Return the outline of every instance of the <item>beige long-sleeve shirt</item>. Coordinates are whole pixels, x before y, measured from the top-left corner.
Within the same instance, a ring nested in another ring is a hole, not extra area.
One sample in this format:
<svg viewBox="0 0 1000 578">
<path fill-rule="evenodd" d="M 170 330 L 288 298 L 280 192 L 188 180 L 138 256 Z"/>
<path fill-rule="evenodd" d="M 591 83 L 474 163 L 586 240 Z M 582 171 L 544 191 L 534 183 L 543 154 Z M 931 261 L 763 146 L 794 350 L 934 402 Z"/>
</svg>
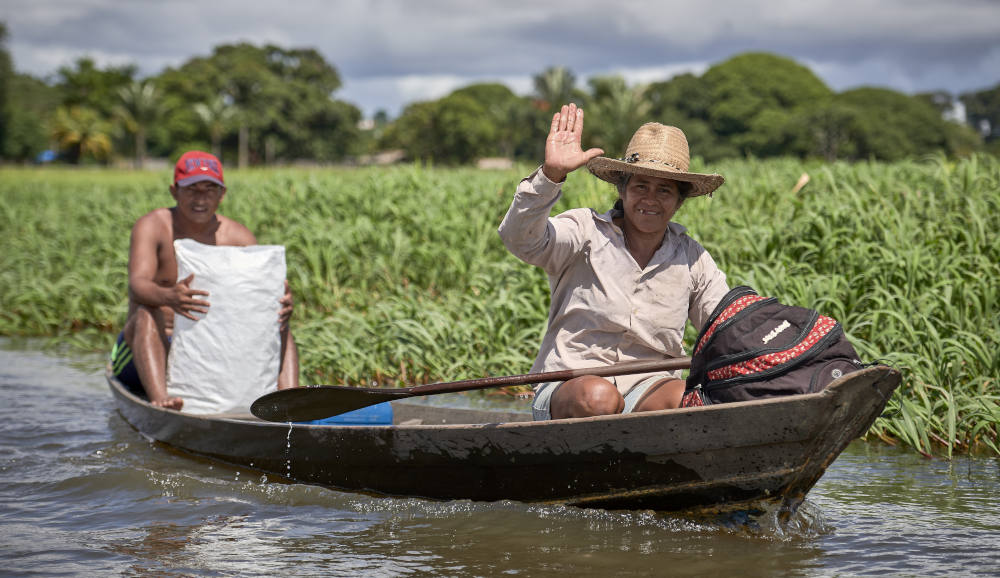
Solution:
<svg viewBox="0 0 1000 578">
<path fill-rule="evenodd" d="M 519 183 L 512 203 L 498 230 L 505 245 L 519 259 L 542 268 L 548 275 L 551 294 L 548 327 L 531 372 L 542 372 L 607 365 L 623 362 L 685 356 L 682 340 L 688 318 L 699 331 L 728 289 L 726 278 L 705 249 L 686 234 L 684 227 L 671 221 L 661 246 L 645 268 L 640 268 L 626 247 L 622 230 L 614 223 L 612 211 L 601 214 L 588 208 L 573 209 L 550 218 L 549 213 L 561 195 L 561 185 L 548 179 L 540 169 Z M 623 394 L 649 374 L 611 378 Z"/>
</svg>

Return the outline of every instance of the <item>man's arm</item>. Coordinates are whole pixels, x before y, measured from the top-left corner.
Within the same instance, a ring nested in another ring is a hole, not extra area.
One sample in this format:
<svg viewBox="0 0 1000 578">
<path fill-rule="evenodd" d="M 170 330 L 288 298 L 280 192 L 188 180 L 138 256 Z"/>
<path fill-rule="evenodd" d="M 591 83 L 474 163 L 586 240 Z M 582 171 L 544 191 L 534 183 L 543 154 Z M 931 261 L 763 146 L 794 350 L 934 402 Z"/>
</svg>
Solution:
<svg viewBox="0 0 1000 578">
<path fill-rule="evenodd" d="M 280 389 L 294 388 L 299 386 L 299 362 L 297 346 L 290 331 L 286 330 L 282 332 L 282 343 L 281 360 L 277 387 Z"/>
<path fill-rule="evenodd" d="M 163 243 L 170 242 L 169 232 L 161 229 L 163 225 L 158 222 L 154 214 L 150 214 L 141 218 L 133 228 L 130 245 L 129 262 L 129 286 L 133 300 L 137 303 L 151 307 L 168 306 L 178 313 L 193 320 L 198 320 L 191 312 L 206 313 L 209 303 L 196 297 L 209 295 L 205 290 L 190 289 L 193 274 L 171 286 L 163 286 L 157 283 L 156 276 L 159 269 L 159 252 Z"/>
<path fill-rule="evenodd" d="M 160 264 L 160 250 L 163 242 L 169 242 L 171 235 L 169 226 L 162 222 L 161 215 L 155 211 L 140 218 L 132 229 L 128 265 L 130 301 L 144 307 L 137 309 L 130 308 L 130 315 L 124 330 L 126 338 L 133 352 L 133 360 L 143 386 L 152 405 L 180 411 L 184 405 L 181 397 L 167 395 L 165 379 L 166 351 L 165 320 L 161 307 L 167 304 L 166 292 L 170 289 L 158 285 L 156 277 Z"/>
</svg>

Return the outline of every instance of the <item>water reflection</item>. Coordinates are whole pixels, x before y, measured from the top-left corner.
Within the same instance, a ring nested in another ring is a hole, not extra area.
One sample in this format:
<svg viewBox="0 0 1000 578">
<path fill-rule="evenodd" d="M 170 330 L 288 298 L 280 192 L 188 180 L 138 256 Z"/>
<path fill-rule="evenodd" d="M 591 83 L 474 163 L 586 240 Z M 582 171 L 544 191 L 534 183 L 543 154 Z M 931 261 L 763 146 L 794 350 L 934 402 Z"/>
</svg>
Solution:
<svg viewBox="0 0 1000 578">
<path fill-rule="evenodd" d="M 127 570 L 128 574 L 143 575 L 182 575 L 184 570 L 176 567 L 178 555 L 187 548 L 193 529 L 189 526 L 184 526 L 173 523 L 153 523 L 140 538 L 127 538 L 118 543 L 114 541 L 105 547 L 109 551 L 126 556 L 134 560 Z M 169 561 L 170 566 L 162 564 L 160 560 Z"/>
</svg>

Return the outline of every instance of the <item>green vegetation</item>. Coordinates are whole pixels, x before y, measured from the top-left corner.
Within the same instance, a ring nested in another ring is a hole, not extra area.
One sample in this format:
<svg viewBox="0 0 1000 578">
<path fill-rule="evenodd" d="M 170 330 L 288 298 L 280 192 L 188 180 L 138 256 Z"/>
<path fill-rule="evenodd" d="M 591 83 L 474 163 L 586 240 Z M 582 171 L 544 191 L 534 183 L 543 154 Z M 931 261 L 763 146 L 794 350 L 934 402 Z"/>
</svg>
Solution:
<svg viewBox="0 0 1000 578">
<path fill-rule="evenodd" d="M 906 380 L 871 434 L 931 454 L 986 450 L 1000 455 L 1000 291 L 996 282 L 1000 274 L 1000 161 L 988 155 L 957 161 L 936 157 L 887 164 L 804 163 L 796 160 L 730 161 L 712 166 L 728 178 L 714 199 L 694 199 L 676 217 L 709 249 L 728 274 L 731 285 L 747 284 L 786 303 L 815 308 L 840 320 L 863 358 L 899 366 Z M 395 385 L 520 373 L 529 370 L 547 318 L 548 288 L 543 273 L 510 257 L 495 234 L 518 180 L 534 167 L 494 172 L 407 165 L 390 168 L 232 171 L 221 211 L 249 225 L 262 243 L 285 244 L 297 306 L 293 327 L 301 347 L 304 382 Z M 45 335 L 94 350 L 108 347 L 125 318 L 128 230 L 139 215 L 170 202 L 166 187 L 170 175 L 116 171 L 0 169 L 0 231 L 6 247 L 0 254 L 0 335 Z M 615 197 L 610 187 L 581 171 L 572 174 L 558 210 L 580 205 L 606 209 Z M 792 189 L 804 171 L 812 180 L 796 193 Z"/>
</svg>

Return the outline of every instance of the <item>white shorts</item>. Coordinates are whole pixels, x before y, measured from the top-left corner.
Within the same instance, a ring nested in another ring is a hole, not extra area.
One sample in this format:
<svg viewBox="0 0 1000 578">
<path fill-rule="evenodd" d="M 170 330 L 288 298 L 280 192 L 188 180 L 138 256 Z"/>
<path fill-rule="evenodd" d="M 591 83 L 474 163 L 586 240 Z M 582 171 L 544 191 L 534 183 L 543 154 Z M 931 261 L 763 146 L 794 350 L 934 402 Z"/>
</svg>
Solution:
<svg viewBox="0 0 1000 578">
<path fill-rule="evenodd" d="M 551 397 L 563 382 L 547 382 L 537 386 L 532 406 L 533 420 L 538 421 L 551 419 L 550 408 Z M 639 401 L 651 386 L 664 379 L 675 379 L 674 374 L 660 374 L 648 377 L 631 388 L 624 397 L 625 407 L 622 413 L 631 413 Z"/>
</svg>

